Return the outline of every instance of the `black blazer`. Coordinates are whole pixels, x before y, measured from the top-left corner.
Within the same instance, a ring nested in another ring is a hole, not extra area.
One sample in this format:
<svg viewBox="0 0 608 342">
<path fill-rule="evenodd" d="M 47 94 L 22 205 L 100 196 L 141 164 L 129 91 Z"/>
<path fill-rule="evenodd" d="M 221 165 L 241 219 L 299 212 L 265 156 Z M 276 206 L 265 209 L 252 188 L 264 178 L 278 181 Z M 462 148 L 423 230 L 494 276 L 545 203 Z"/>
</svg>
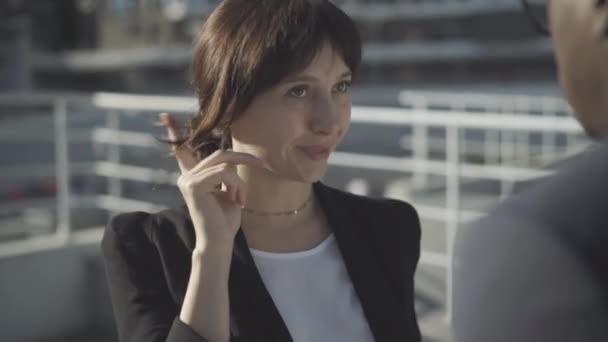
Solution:
<svg viewBox="0 0 608 342">
<path fill-rule="evenodd" d="M 179 315 L 187 287 L 191 265 L 191 254 L 195 241 L 194 231 L 186 207 L 155 213 L 136 212 L 119 215 L 113 218 L 107 227 L 102 242 L 102 249 L 120 342 L 202 342 L 206 341 L 180 320 Z M 417 214 L 413 207 L 401 201 L 385 199 L 372 199 L 351 194 L 326 186 L 319 182 L 314 184 L 314 192 L 325 214 L 335 237 L 354 287 L 375 340 L 379 342 L 413 342 L 421 340 L 414 307 L 414 274 L 420 254 L 420 226 Z M 236 237 L 229 279 L 229 291 L 231 310 L 231 341 L 260 341 L 292 341 L 290 334 L 262 281 L 250 253 L 243 232 L 239 231 Z"/>
</svg>

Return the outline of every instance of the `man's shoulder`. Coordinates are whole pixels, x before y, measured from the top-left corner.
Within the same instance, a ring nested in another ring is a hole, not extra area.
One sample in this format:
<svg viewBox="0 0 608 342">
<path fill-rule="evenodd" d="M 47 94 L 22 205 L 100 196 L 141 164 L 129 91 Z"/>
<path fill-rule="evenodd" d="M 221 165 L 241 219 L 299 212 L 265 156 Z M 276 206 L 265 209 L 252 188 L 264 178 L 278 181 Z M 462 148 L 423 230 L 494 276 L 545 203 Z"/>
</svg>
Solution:
<svg viewBox="0 0 608 342">
<path fill-rule="evenodd" d="M 595 218 L 604 221 L 608 214 L 605 210 L 605 199 L 608 188 L 608 139 L 594 145 L 576 159 L 560 169 L 549 179 L 533 189 L 511 199 L 504 204 L 505 209 L 525 213 L 531 217 L 544 222 L 548 221 L 553 225 L 559 225 L 564 224 L 577 226 L 584 221 L 587 224 Z"/>
<path fill-rule="evenodd" d="M 563 240 L 567 243 L 587 244 L 590 236 L 600 237 L 606 234 L 599 234 L 608 219 L 605 203 L 606 191 L 608 191 L 608 143 L 604 142 L 596 145 L 573 162 L 566 165 L 547 180 L 532 189 L 510 197 L 494 208 L 485 216 L 463 226 L 458 233 L 457 242 L 457 249 L 502 248 L 510 249 L 517 245 L 519 240 L 534 236 L 543 236 L 547 238 Z"/>
</svg>

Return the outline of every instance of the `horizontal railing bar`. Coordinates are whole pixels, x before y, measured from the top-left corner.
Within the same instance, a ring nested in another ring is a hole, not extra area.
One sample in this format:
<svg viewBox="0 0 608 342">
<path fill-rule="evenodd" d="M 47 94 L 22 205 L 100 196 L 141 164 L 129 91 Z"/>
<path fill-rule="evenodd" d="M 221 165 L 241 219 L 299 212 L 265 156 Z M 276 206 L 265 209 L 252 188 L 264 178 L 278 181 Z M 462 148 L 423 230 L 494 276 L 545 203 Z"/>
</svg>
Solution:
<svg viewBox="0 0 608 342">
<path fill-rule="evenodd" d="M 175 172 L 171 172 L 163 170 L 144 167 L 126 165 L 103 161 L 101 162 L 96 162 L 93 167 L 96 175 L 127 180 L 139 181 L 152 183 L 175 184 L 180 173 Z"/>
<path fill-rule="evenodd" d="M 134 95 L 110 93 L 97 93 L 92 96 L 92 102 L 96 107 L 100 108 L 122 110 L 155 111 L 190 112 L 195 111 L 198 105 L 196 98 L 191 97 L 163 96 L 139 95 Z"/>
<path fill-rule="evenodd" d="M 124 145 L 127 140 L 129 146 L 144 147 L 160 147 L 160 142 L 153 137 L 150 133 L 108 129 L 110 128 L 95 128 L 92 133 L 92 139 L 94 142 L 112 145 Z"/>
<path fill-rule="evenodd" d="M 335 152 L 330 156 L 329 164 L 334 166 L 383 171 L 402 172 L 411 172 L 415 170 L 420 173 L 444 176 L 448 175 L 447 163 L 443 161 L 420 160 L 407 158 L 359 154 L 344 152 Z M 460 167 L 461 176 L 465 178 L 476 178 L 480 179 L 513 181 L 537 177 L 543 177 L 553 173 L 549 170 L 544 170 L 503 166 L 496 166 L 462 163 Z M 126 166 L 122 164 L 107 162 L 97 162 L 94 167 L 98 175 L 116 178 L 148 182 L 171 183 L 177 179 L 178 174 L 137 166 Z"/>
<path fill-rule="evenodd" d="M 0 167 L 0 181 L 4 181 L 8 180 L 15 181 L 26 179 L 54 178 L 55 174 L 55 163 L 37 163 L 33 164 L 12 166 L 6 166 Z M 80 176 L 81 175 L 93 174 L 94 162 L 72 162 L 70 165 L 70 173 L 72 176 L 76 175 Z"/>
<path fill-rule="evenodd" d="M 404 90 L 399 93 L 398 98 L 400 104 L 405 105 L 419 105 L 423 107 L 437 105 L 451 105 L 463 107 L 469 106 L 491 108 L 501 108 L 506 109 L 521 110 L 520 105 L 525 104 L 529 107 L 535 110 L 540 110 L 544 109 L 550 111 L 571 112 L 572 109 L 566 100 L 560 97 L 543 95 L 503 94 L 476 93 L 460 92 L 431 91 L 411 90 Z"/>
<path fill-rule="evenodd" d="M 69 238 L 55 234 L 36 236 L 13 241 L 0 242 L 0 259 L 4 258 L 15 257 L 56 249 L 64 248 L 67 245 L 96 245 L 100 243 L 103 235 L 104 227 L 93 227 L 71 232 Z"/>
<path fill-rule="evenodd" d="M 448 263 L 448 258 L 446 254 L 442 253 L 425 251 L 420 251 L 420 258 L 419 263 L 423 265 L 440 267 L 443 268 L 447 267 Z"/>
<path fill-rule="evenodd" d="M 158 212 L 168 208 L 166 206 L 155 204 L 150 202 L 113 196 L 107 195 L 89 195 L 85 196 L 72 196 L 72 207 L 77 208 L 87 207 L 92 208 L 98 208 L 113 212 L 145 211 L 148 212 Z"/>
<path fill-rule="evenodd" d="M 52 107 L 57 98 L 66 98 L 69 104 L 78 105 L 85 105 L 102 109 L 133 110 L 143 111 L 147 110 L 154 111 L 171 110 L 177 112 L 176 114 L 190 113 L 197 108 L 197 101 L 194 97 L 142 95 L 100 92 L 92 94 L 63 92 L 35 93 L 17 93 L 0 93 L 0 105 L 11 105 L 29 107 L 33 107 L 42 105 Z M 535 111 L 544 109 L 550 111 L 571 112 L 571 107 L 562 97 L 543 95 L 493 94 L 470 92 L 451 93 L 439 91 L 403 90 L 399 95 L 399 102 L 406 106 L 419 105 L 424 108 L 435 105 L 446 106 L 452 105 L 457 109 L 461 107 L 483 107 L 494 110 L 497 106 L 502 109 L 510 109 L 519 112 L 528 108 Z"/>
<path fill-rule="evenodd" d="M 43 128 L 33 129 L 17 129 L 12 128 L 8 129 L 0 129 L 0 141 L 9 143 L 18 142 L 25 142 L 29 143 L 34 142 L 55 142 L 55 137 L 53 132 Z M 91 140 L 91 130 L 71 130 L 68 138 L 70 143 L 77 142 L 85 142 Z"/>
<path fill-rule="evenodd" d="M 330 165 L 356 168 L 400 172 L 414 172 L 438 175 L 444 176 L 448 174 L 447 167 L 447 162 L 443 161 L 424 160 L 420 160 L 409 158 L 369 155 L 364 155 L 346 152 L 334 152 L 330 158 Z M 551 171 L 544 170 L 521 168 L 505 166 L 496 166 L 461 163 L 459 166 L 461 177 L 468 178 L 474 178 L 496 180 L 504 180 L 511 181 L 533 177 L 541 177 L 551 174 Z"/>
<path fill-rule="evenodd" d="M 433 126 L 446 128 L 451 127 L 470 129 L 497 130 L 503 131 L 567 133 L 582 133 L 582 128 L 574 118 L 568 117 L 531 116 L 521 115 L 510 115 L 490 112 L 482 114 L 470 113 L 460 110 L 432 110 L 372 107 L 357 106 L 352 108 L 352 123 L 365 123 L 377 125 L 402 125 Z"/>
<path fill-rule="evenodd" d="M 436 220 L 443 222 L 447 222 L 449 218 L 449 209 L 441 207 L 434 207 L 421 205 L 417 203 L 415 207 L 420 217 L 425 219 Z M 478 219 L 484 216 L 484 213 L 469 210 L 459 209 L 460 223 L 464 223 Z"/>
</svg>

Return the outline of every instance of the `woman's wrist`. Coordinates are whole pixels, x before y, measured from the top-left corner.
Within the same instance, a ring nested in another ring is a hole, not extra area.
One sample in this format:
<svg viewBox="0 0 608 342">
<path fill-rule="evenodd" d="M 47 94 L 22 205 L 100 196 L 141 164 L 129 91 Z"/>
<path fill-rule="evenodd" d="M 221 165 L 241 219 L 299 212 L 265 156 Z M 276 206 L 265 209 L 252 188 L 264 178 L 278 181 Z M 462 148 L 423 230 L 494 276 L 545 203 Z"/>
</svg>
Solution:
<svg viewBox="0 0 608 342">
<path fill-rule="evenodd" d="M 195 247 L 192 252 L 192 257 L 193 261 L 197 261 L 209 258 L 211 258 L 215 260 L 220 259 L 231 259 L 233 250 L 234 244 L 233 242 L 221 242 L 208 241 L 204 243 L 198 243 Z"/>
<path fill-rule="evenodd" d="M 232 251 L 225 248 L 207 247 L 205 248 L 195 248 L 192 253 L 191 276 L 197 278 L 202 277 L 207 278 L 211 275 L 215 280 L 216 284 L 227 283 L 229 276 L 232 257 Z"/>
</svg>

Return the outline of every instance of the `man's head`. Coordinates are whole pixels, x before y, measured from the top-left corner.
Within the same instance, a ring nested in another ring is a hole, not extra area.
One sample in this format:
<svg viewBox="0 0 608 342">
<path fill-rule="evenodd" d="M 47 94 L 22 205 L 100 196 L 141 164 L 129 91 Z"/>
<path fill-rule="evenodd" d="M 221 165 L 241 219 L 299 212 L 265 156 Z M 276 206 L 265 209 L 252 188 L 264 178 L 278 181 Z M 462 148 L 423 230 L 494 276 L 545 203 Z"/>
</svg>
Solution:
<svg viewBox="0 0 608 342">
<path fill-rule="evenodd" d="M 594 137 L 608 137 L 608 0 L 548 0 L 549 27 L 554 40 L 560 81 L 562 87 L 569 101 L 576 113 L 577 118 L 588 133 Z"/>
</svg>

